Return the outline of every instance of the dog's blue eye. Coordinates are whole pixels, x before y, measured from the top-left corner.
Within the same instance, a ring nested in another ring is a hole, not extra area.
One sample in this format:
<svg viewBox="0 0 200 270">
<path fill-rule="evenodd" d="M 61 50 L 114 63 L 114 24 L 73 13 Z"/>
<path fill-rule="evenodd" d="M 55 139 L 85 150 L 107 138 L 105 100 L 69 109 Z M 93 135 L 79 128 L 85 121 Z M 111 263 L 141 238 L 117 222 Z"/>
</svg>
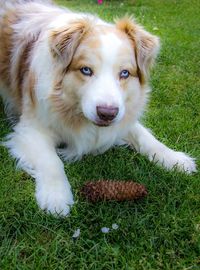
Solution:
<svg viewBox="0 0 200 270">
<path fill-rule="evenodd" d="M 127 79 L 128 78 L 130 74 L 128 70 L 122 70 L 120 73 L 120 79 Z"/>
<path fill-rule="evenodd" d="M 92 72 L 91 68 L 87 67 L 84 67 L 80 69 L 81 73 L 86 76 L 92 76 L 93 74 L 93 70 Z"/>
</svg>

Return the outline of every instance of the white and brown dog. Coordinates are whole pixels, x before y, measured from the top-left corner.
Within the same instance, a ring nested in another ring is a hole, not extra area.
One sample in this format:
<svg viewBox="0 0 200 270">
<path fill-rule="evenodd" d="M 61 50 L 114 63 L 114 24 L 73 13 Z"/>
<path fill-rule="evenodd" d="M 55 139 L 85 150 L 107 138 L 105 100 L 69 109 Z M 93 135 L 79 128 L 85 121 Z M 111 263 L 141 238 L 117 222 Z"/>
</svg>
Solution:
<svg viewBox="0 0 200 270">
<path fill-rule="evenodd" d="M 48 212 L 55 214 L 67 215 L 73 202 L 73 197 L 69 183 L 65 174 L 63 164 L 57 154 L 56 147 L 63 142 L 67 145 L 66 150 L 61 153 L 67 161 L 77 159 L 88 153 L 96 153 L 103 152 L 114 145 L 121 143 L 132 145 L 139 152 L 152 160 L 168 169 L 174 168 L 191 173 L 196 170 L 194 160 L 182 152 L 175 152 L 161 143 L 144 127 L 138 121 L 143 110 L 150 90 L 147 83 L 149 70 L 159 50 L 159 39 L 147 32 L 130 18 L 124 18 L 113 24 L 107 23 L 92 15 L 77 13 L 56 6 L 47 1 L 32 0 L 0 0 L 0 92 L 5 102 L 8 114 L 19 116 L 19 120 L 14 127 L 14 132 L 9 135 L 5 144 L 9 149 L 11 153 L 18 161 L 18 165 L 36 179 L 36 198 L 40 207 Z"/>
</svg>

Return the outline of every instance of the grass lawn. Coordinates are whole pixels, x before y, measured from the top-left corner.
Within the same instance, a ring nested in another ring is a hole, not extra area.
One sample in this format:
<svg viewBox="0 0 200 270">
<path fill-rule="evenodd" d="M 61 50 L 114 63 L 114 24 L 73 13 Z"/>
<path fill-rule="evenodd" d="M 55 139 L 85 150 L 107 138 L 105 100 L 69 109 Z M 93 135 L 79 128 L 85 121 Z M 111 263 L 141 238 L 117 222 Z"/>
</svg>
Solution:
<svg viewBox="0 0 200 270">
<path fill-rule="evenodd" d="M 152 164 L 148 160 L 129 149 L 120 147 L 109 151 L 97 157 L 87 156 L 80 162 L 65 165 L 66 172 L 73 188 L 76 202 L 68 218 L 58 219 L 45 214 L 38 209 L 34 196 L 34 180 L 24 172 L 15 170 L 15 162 L 10 158 L 6 149 L 0 146 L 0 269 L 6 270 L 13 269 L 36 269 L 107 270 L 112 269 L 117 270 L 186 269 L 195 270 L 200 269 L 200 173 L 189 176 L 175 172 L 168 172 Z M 127 13 L 134 14 L 138 21 L 146 27 L 151 32 L 160 36 L 162 44 L 161 52 L 151 78 L 151 84 L 153 89 L 147 112 L 143 118 L 145 125 L 152 129 L 160 140 L 175 149 L 187 152 L 198 159 L 200 155 L 200 49 L 199 39 L 200 35 L 199 20 L 200 0 L 129 0 L 125 1 L 105 0 L 103 5 L 97 5 L 97 0 L 85 0 L 61 1 L 57 2 L 77 10 L 97 13 L 101 17 L 112 22 L 113 17 L 122 16 Z M 133 180 L 146 184 L 149 194 L 146 199 L 136 202 L 90 204 L 79 197 L 78 191 L 85 181 L 99 178 Z M 0 140 L 4 137 L 10 130 L 1 103 L 0 116 Z M 117 223 L 119 228 L 107 234 L 101 232 L 101 227 L 111 227 L 113 223 Z M 81 235 L 76 241 L 71 238 L 77 228 L 81 229 Z"/>
</svg>

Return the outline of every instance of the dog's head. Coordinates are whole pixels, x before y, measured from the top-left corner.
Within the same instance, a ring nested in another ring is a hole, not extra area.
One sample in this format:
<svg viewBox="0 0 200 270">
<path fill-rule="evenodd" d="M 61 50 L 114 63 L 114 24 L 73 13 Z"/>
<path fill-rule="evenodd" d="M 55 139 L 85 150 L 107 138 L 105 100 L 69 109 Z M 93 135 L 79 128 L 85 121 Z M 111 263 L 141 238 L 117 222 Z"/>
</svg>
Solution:
<svg viewBox="0 0 200 270">
<path fill-rule="evenodd" d="M 51 36 L 50 43 L 52 55 L 63 71 L 61 72 L 62 76 L 57 82 L 54 94 L 54 104 L 66 119 L 73 118 L 77 115 L 81 115 L 82 119 L 86 119 L 99 126 L 108 126 L 119 122 L 129 114 L 133 114 L 137 115 L 143 106 L 145 97 L 145 87 L 149 70 L 157 54 L 159 47 L 159 42 L 158 38 L 145 31 L 142 27 L 138 25 L 129 17 L 116 21 L 115 25 L 103 24 L 87 19 L 81 19 L 72 22 L 65 27 L 54 31 Z"/>
</svg>

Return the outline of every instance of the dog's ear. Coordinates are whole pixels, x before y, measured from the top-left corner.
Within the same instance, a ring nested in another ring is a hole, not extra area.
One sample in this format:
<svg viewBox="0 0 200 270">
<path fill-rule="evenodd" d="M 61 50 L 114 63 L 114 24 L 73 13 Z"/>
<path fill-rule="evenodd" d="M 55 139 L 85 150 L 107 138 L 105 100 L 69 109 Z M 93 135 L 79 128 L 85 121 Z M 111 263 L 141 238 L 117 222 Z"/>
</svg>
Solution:
<svg viewBox="0 0 200 270">
<path fill-rule="evenodd" d="M 87 19 L 80 19 L 70 23 L 67 25 L 53 31 L 52 32 L 50 38 L 50 45 L 53 56 L 60 59 L 65 67 L 69 65 L 76 50 L 84 36 L 90 29 L 91 27 L 91 22 Z"/>
<path fill-rule="evenodd" d="M 140 25 L 136 24 L 132 18 L 126 17 L 116 21 L 116 27 L 120 30 L 126 33 L 132 42 L 135 50 L 135 54 L 138 67 L 139 75 L 140 80 L 145 80 L 149 72 L 151 66 L 152 66 L 157 55 L 159 50 L 159 38 L 149 33 L 143 29 Z"/>
</svg>

